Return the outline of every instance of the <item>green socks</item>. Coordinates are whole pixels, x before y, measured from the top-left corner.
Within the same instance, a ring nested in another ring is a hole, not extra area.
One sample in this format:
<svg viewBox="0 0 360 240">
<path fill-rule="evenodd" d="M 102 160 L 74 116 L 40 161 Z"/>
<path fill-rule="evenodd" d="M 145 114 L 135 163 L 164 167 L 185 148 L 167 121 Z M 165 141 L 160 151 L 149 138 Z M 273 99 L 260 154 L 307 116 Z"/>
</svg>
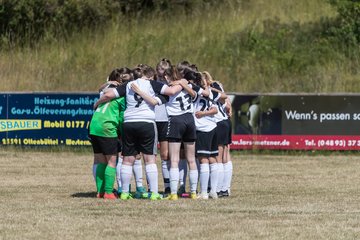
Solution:
<svg viewBox="0 0 360 240">
<path fill-rule="evenodd" d="M 107 166 L 108 165 L 104 163 L 100 163 L 97 165 L 96 172 L 96 182 L 97 192 L 100 193 L 104 193 L 105 191 L 104 187 L 105 187 L 104 183 L 105 177 L 105 170 Z"/>
<path fill-rule="evenodd" d="M 107 164 L 105 171 L 105 193 L 107 193 L 109 194 L 113 192 L 114 183 L 116 174 L 116 168 L 112 167 L 111 167 L 108 165 Z"/>
</svg>

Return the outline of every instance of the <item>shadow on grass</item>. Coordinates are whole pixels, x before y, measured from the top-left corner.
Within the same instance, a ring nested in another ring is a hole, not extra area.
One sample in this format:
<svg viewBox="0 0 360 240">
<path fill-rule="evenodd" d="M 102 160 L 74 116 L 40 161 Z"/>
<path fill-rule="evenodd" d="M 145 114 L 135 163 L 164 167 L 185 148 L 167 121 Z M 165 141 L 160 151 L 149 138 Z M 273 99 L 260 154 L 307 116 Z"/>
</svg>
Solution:
<svg viewBox="0 0 360 240">
<path fill-rule="evenodd" d="M 80 193 L 75 193 L 71 195 L 71 197 L 76 198 L 96 198 L 97 193 L 95 192 L 78 192 Z M 168 195 L 163 192 L 164 191 L 159 191 L 159 194 L 163 195 L 165 197 Z M 131 193 L 134 197 L 135 193 L 135 192 L 131 192 Z M 188 193 L 187 195 L 189 195 Z"/>
<path fill-rule="evenodd" d="M 71 195 L 71 197 L 76 198 L 96 198 L 96 192 L 78 192 L 80 193 L 75 193 Z"/>
</svg>

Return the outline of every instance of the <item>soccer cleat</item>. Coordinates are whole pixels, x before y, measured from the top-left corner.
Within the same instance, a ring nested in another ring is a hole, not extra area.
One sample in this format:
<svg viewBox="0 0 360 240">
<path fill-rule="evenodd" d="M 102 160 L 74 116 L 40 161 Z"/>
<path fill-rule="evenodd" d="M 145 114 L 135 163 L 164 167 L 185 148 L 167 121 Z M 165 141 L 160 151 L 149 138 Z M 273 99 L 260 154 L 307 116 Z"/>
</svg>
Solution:
<svg viewBox="0 0 360 240">
<path fill-rule="evenodd" d="M 178 195 L 176 194 L 170 194 L 164 199 L 169 200 L 178 200 Z"/>
<path fill-rule="evenodd" d="M 104 195 L 104 199 L 113 199 L 111 200 L 116 199 L 117 199 L 117 198 L 114 193 L 105 193 Z"/>
<path fill-rule="evenodd" d="M 160 194 L 158 193 L 151 193 L 150 200 L 162 200 L 162 198 Z"/>
<path fill-rule="evenodd" d="M 198 199 L 207 200 L 209 197 L 208 193 L 204 192 L 203 192 L 196 198 Z"/>
<path fill-rule="evenodd" d="M 115 192 L 112 193 L 114 194 L 116 198 L 119 198 L 120 196 L 117 192 L 116 190 Z"/>
<path fill-rule="evenodd" d="M 188 193 L 183 193 L 179 196 L 182 198 L 189 198 L 190 196 L 190 194 Z"/>
<path fill-rule="evenodd" d="M 218 199 L 218 194 L 216 192 L 212 191 L 210 191 L 209 196 L 210 198 L 214 199 Z"/>
<path fill-rule="evenodd" d="M 113 194 L 117 197 L 115 198 L 119 198 L 119 197 L 121 193 L 118 193 L 117 189 L 113 189 Z"/>
<path fill-rule="evenodd" d="M 104 197 L 104 193 L 97 193 L 96 198 L 103 198 Z"/>
<path fill-rule="evenodd" d="M 124 192 L 122 193 L 121 194 L 120 199 L 122 200 L 126 200 L 133 199 L 133 198 L 130 193 L 126 193 Z"/>
<path fill-rule="evenodd" d="M 164 191 L 164 194 L 170 194 L 171 192 L 171 191 L 170 187 L 166 187 Z"/>
<path fill-rule="evenodd" d="M 229 197 L 229 195 L 228 190 L 224 191 L 221 191 L 222 198 L 223 197 Z"/>
<path fill-rule="evenodd" d="M 196 192 L 192 192 L 190 195 L 190 198 L 194 200 L 197 199 L 197 195 Z"/>
<path fill-rule="evenodd" d="M 144 187 L 136 187 L 136 191 L 134 195 L 134 198 L 139 199 L 144 198 L 148 198 L 146 197 L 148 196 L 144 197 L 144 193 L 146 193 L 146 191 Z"/>
<path fill-rule="evenodd" d="M 180 196 L 184 193 L 186 193 L 185 186 L 184 185 L 180 186 L 180 188 L 178 190 L 178 195 Z"/>
<path fill-rule="evenodd" d="M 142 199 L 146 199 L 150 198 L 151 194 L 151 192 L 144 192 L 141 197 Z"/>
<path fill-rule="evenodd" d="M 222 192 L 223 191 L 219 191 L 218 193 L 217 191 L 218 198 L 222 198 L 223 197 Z"/>
</svg>

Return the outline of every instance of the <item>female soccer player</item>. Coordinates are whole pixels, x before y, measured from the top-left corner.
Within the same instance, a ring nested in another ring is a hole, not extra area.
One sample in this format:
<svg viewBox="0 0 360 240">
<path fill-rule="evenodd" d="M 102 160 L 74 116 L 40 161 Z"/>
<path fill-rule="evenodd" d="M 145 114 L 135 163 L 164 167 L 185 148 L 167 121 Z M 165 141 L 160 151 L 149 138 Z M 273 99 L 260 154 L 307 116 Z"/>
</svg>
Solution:
<svg viewBox="0 0 360 240">
<path fill-rule="evenodd" d="M 225 197 L 229 196 L 230 187 L 232 175 L 232 162 L 230 158 L 229 144 L 231 144 L 231 124 L 229 116 L 231 113 L 231 105 L 228 100 L 224 104 L 218 103 L 218 108 L 219 110 L 215 117 L 217 123 L 218 145 L 219 154 L 218 155 L 217 160 L 219 171 L 217 191 L 219 197 Z M 214 81 L 212 77 L 207 71 L 203 72 L 205 77 L 207 84 L 212 90 L 220 92 L 224 92 L 222 85 L 218 82 Z"/>
<path fill-rule="evenodd" d="M 115 199 L 116 197 L 113 193 L 113 187 L 115 178 L 116 170 L 115 171 L 118 151 L 118 133 L 120 129 L 121 118 L 121 114 L 125 109 L 125 98 L 119 98 L 100 105 L 93 114 L 89 129 L 90 136 L 94 154 L 94 163 L 97 163 L 96 171 L 96 175 L 97 197 L 99 198 L 103 197 L 107 199 Z M 119 69 L 114 69 L 109 76 L 109 80 L 121 83 L 124 79 L 124 74 L 120 73 Z"/>
<path fill-rule="evenodd" d="M 196 156 L 200 163 L 200 196 L 197 198 L 204 199 L 208 199 L 210 194 L 210 198 L 216 199 L 217 195 L 216 191 L 218 175 L 218 170 L 216 160 L 218 153 L 217 134 L 216 127 L 217 127 L 214 115 L 219 111 L 215 103 L 220 99 L 221 95 L 217 92 L 210 91 L 209 97 L 198 96 L 194 102 L 195 113 L 196 135 L 197 133 L 196 146 Z M 204 77 L 202 78 L 201 87 L 207 89 L 206 83 Z M 208 190 L 209 178 L 211 178 L 211 189 L 208 195 Z"/>
<path fill-rule="evenodd" d="M 168 154 L 168 144 L 167 137 L 168 121 L 168 117 L 166 109 L 165 104 L 161 105 L 155 105 L 155 120 L 157 128 L 158 136 L 158 140 L 160 147 L 160 156 L 161 160 L 162 172 L 164 184 L 164 194 L 170 194 L 170 162 Z M 166 84 L 168 83 L 164 77 L 164 71 L 171 68 L 171 60 L 164 58 L 156 65 L 156 81 Z"/>
<path fill-rule="evenodd" d="M 181 143 L 182 141 L 184 145 L 185 155 L 189 165 L 190 189 L 192 199 L 197 199 L 196 191 L 198 180 L 198 173 L 195 158 L 195 149 L 196 129 L 193 114 L 193 108 L 192 99 L 196 96 L 196 92 L 191 89 L 192 85 L 187 85 L 187 81 L 183 79 L 182 84 L 185 90 L 179 92 L 175 95 L 171 96 L 168 103 L 166 103 L 166 108 L 169 118 L 169 122 L 167 136 L 169 143 L 169 155 L 171 163 L 170 174 L 170 185 L 171 193 L 168 198 L 170 200 L 177 200 L 178 198 L 177 192 L 179 180 L 179 159 Z M 164 72 L 165 79 L 171 84 L 182 78 L 176 68 L 173 66 Z M 201 89 L 197 88 L 198 93 L 201 93 Z"/>
</svg>

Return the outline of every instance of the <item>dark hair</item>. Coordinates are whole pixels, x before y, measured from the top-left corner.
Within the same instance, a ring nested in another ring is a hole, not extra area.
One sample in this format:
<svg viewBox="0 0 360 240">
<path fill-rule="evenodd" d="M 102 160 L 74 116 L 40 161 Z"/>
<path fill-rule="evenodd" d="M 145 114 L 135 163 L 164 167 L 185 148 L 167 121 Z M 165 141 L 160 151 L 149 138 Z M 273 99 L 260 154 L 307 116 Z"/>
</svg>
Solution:
<svg viewBox="0 0 360 240">
<path fill-rule="evenodd" d="M 185 70 L 184 74 L 184 78 L 189 81 L 191 81 L 195 84 L 199 86 L 201 86 L 202 77 L 200 73 L 198 72 L 193 71 L 189 69 Z"/>
<path fill-rule="evenodd" d="M 141 78 L 143 76 L 142 71 L 140 67 L 135 67 L 137 68 L 132 69 L 132 73 L 135 80 L 136 79 Z"/>
<path fill-rule="evenodd" d="M 192 64 L 188 67 L 194 71 L 198 72 L 198 66 L 197 68 L 196 64 Z"/>
<path fill-rule="evenodd" d="M 115 69 L 109 74 L 108 81 L 116 81 L 122 83 L 122 82 L 131 80 L 131 71 L 130 69 L 126 67 L 121 67 L 123 68 L 117 68 Z"/>
<path fill-rule="evenodd" d="M 182 61 L 177 64 L 177 68 L 179 69 L 180 68 L 187 68 L 191 66 L 189 65 L 191 65 L 189 61 L 185 60 Z"/>
<path fill-rule="evenodd" d="M 141 68 L 142 70 L 143 77 L 144 76 L 148 78 L 153 78 L 155 75 L 155 71 L 151 66 L 144 64 L 145 65 Z"/>
</svg>

